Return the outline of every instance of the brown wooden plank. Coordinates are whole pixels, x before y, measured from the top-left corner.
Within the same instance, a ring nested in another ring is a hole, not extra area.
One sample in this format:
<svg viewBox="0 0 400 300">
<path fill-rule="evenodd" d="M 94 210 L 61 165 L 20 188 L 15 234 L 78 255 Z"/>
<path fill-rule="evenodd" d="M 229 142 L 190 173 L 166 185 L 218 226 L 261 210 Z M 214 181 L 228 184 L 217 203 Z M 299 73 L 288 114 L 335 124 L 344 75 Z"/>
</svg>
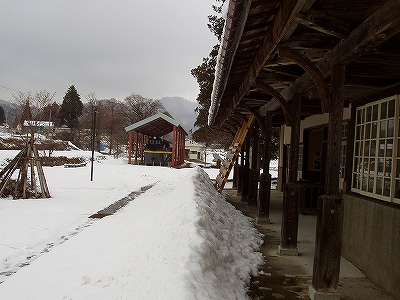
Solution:
<svg viewBox="0 0 400 300">
<path fill-rule="evenodd" d="M 295 21 L 307 27 L 311 28 L 315 30 L 341 39 L 345 38 L 349 35 L 352 30 L 351 26 L 349 24 L 322 11 L 318 11 L 311 8 L 306 14 L 300 14 L 296 17 Z"/>
<path fill-rule="evenodd" d="M 392 0 L 385 3 L 359 26 L 351 32 L 348 37 L 337 44 L 334 49 L 328 51 L 325 55 L 316 65 L 326 79 L 331 73 L 331 69 L 334 64 L 347 64 L 356 59 L 371 49 L 377 46 L 396 34 L 400 32 L 400 19 L 397 12 L 400 11 L 400 0 Z M 280 92 L 285 99 L 289 99 L 296 92 L 306 91 L 312 87 L 314 83 L 309 74 L 305 73 L 290 86 Z M 271 101 L 259 109 L 259 113 L 264 116 L 267 110 L 274 110 L 280 106 L 276 99 L 272 99 Z"/>
<path fill-rule="evenodd" d="M 217 121 L 223 122 L 232 112 L 236 108 L 243 97 L 248 91 L 251 85 L 255 80 L 262 68 L 265 62 L 270 56 L 275 49 L 277 44 L 283 37 L 293 21 L 296 15 L 307 1 L 308 0 L 299 0 L 295 1 L 291 0 L 283 0 L 280 4 L 279 9 L 274 19 L 274 25 L 268 28 L 268 30 L 263 39 L 261 44 L 258 49 L 257 53 L 251 63 L 244 78 L 232 99 L 229 108 L 224 112 L 224 117 Z"/>
<path fill-rule="evenodd" d="M 241 151 L 241 146 L 247 135 L 247 133 L 254 119 L 254 115 L 250 114 L 243 121 L 242 126 L 238 129 L 230 147 L 232 152 L 228 154 L 231 159 L 226 159 L 222 162 L 222 166 L 226 171 L 220 174 L 216 177 L 221 176 L 222 180 L 221 184 L 217 184 L 217 190 L 221 193 L 227 180 L 231 170 L 233 166 L 236 161 L 240 151 Z"/>
</svg>

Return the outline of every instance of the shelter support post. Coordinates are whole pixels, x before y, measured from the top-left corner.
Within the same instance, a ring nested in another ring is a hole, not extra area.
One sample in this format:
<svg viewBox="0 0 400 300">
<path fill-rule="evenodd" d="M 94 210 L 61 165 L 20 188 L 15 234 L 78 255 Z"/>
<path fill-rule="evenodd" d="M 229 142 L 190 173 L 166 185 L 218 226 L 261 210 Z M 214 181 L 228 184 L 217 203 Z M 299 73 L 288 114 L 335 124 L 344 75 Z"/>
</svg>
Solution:
<svg viewBox="0 0 400 300">
<path fill-rule="evenodd" d="M 243 202 L 247 202 L 249 190 L 249 180 L 250 166 L 249 168 L 250 162 L 250 155 L 249 157 L 250 149 L 250 134 L 248 133 L 245 139 L 245 153 L 244 166 L 242 172 L 243 172 L 242 177 L 243 182 L 242 186 L 241 201 Z"/>
<path fill-rule="evenodd" d="M 252 132 L 252 137 L 253 143 L 251 149 L 251 156 L 252 154 L 251 165 L 249 171 L 249 190 L 248 197 L 247 201 L 249 206 L 257 206 L 258 189 L 259 175 L 260 175 L 259 166 L 259 157 L 260 159 L 259 150 L 259 134 L 260 128 L 259 123 L 256 119 L 253 123 L 254 124 Z"/>
<path fill-rule="evenodd" d="M 325 189 L 326 195 L 319 197 L 318 208 L 315 253 L 314 259 L 312 284 L 309 289 L 309 295 L 312 300 L 320 300 L 325 299 L 340 300 L 340 295 L 337 290 L 339 279 L 342 240 L 343 218 L 343 200 L 340 196 L 339 187 L 340 157 L 340 152 L 344 102 L 343 97 L 345 74 L 345 66 L 341 65 L 334 65 L 332 70 L 331 81 L 331 108 L 329 116 L 327 156 Z"/>
<path fill-rule="evenodd" d="M 180 157 L 179 161 L 181 165 L 184 161 L 185 153 L 185 135 L 180 130 Z"/>
<path fill-rule="evenodd" d="M 173 126 L 173 130 L 172 147 L 172 157 L 171 164 L 172 166 L 176 166 L 177 164 L 176 159 L 177 161 L 177 142 L 178 136 L 177 127 L 175 126 Z"/>
<path fill-rule="evenodd" d="M 299 194 L 296 182 L 297 178 L 298 159 L 300 128 L 301 98 L 299 94 L 295 94 L 294 96 L 292 108 L 293 112 L 293 121 L 291 129 L 291 142 L 290 147 L 289 170 L 288 181 L 284 187 L 283 206 L 282 221 L 280 245 L 278 250 L 280 255 L 290 255 L 297 256 L 298 254 L 297 244 L 298 222 L 298 210 Z"/>
<path fill-rule="evenodd" d="M 264 145 L 263 162 L 263 172 L 260 177 L 260 185 L 258 201 L 258 216 L 256 219 L 256 223 L 261 224 L 270 224 L 269 210 L 270 211 L 271 185 L 271 175 L 269 172 L 269 166 L 271 158 L 271 142 L 272 120 L 272 113 L 267 111 L 266 118 L 266 128 Z"/>
<path fill-rule="evenodd" d="M 132 146 L 133 140 L 133 131 L 129 131 L 129 137 L 128 154 L 128 164 L 131 164 L 132 162 L 132 148 L 133 144 Z"/>
<path fill-rule="evenodd" d="M 138 152 L 139 135 L 139 134 L 137 131 L 135 134 L 135 156 L 134 163 L 137 164 Z"/>
</svg>

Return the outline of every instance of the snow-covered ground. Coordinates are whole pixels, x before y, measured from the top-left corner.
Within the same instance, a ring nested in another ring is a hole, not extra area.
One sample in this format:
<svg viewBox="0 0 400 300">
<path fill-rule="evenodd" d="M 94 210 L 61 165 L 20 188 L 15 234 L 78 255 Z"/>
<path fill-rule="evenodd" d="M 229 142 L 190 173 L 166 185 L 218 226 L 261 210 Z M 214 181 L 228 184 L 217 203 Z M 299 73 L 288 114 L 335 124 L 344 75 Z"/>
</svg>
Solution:
<svg viewBox="0 0 400 300">
<path fill-rule="evenodd" d="M 252 225 L 250 220 L 225 201 L 223 196 L 216 192 L 206 172 L 215 178 L 215 169 L 203 169 L 199 167 L 180 169 L 128 165 L 121 159 L 105 158 L 94 163 L 94 180 L 90 182 L 90 166 L 74 168 L 54 167 L 43 167 L 52 199 L 28 199 L 24 200 L 0 199 L 0 294 L 0 299 L 206 299 L 246 299 L 246 285 L 251 274 L 256 274 L 259 266 L 263 263 L 262 255 L 257 251 L 262 241 L 261 236 Z M 92 219 L 88 217 L 125 197 L 132 201 L 112 215 L 99 219 Z M 56 155 L 90 157 L 90 152 L 80 151 L 67 151 Z M 18 151 L 0 151 L 0 163 L 7 157 L 12 158 Z M 140 188 L 149 187 L 145 192 Z"/>
</svg>

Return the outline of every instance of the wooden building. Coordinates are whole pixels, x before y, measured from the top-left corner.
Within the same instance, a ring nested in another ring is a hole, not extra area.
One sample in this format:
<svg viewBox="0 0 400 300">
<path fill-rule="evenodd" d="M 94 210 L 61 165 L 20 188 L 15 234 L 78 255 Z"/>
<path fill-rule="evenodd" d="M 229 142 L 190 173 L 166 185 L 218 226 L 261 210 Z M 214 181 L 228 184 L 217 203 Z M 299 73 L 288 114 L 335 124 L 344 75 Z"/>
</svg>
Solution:
<svg viewBox="0 0 400 300">
<path fill-rule="evenodd" d="M 362 270 L 370 280 L 400 300 L 400 168 L 400 41 L 400 0 L 371 0 L 359 1 L 337 0 L 230 0 L 228 6 L 224 32 L 217 64 L 208 125 L 236 134 L 231 149 L 231 160 L 225 163 L 217 180 L 217 187 L 222 190 L 226 175 L 235 164 L 240 150 L 242 155 L 235 168 L 238 172 L 238 190 L 250 205 L 257 204 L 259 212 L 258 222 L 268 222 L 270 177 L 268 171 L 270 131 L 272 127 L 279 127 L 281 131 L 280 167 L 279 180 L 284 193 L 282 228 L 279 250 L 281 255 L 297 255 L 298 214 L 308 209 L 317 212 L 317 231 L 312 284 L 309 289 L 310 299 L 340 299 L 337 289 L 339 279 L 340 259 L 342 255 Z M 260 130 L 266 143 L 264 149 L 258 149 Z M 257 176 L 261 178 L 259 191 L 253 183 Z M 258 174 L 260 166 L 264 173 Z"/>
<path fill-rule="evenodd" d="M 144 148 L 149 137 L 153 138 L 154 137 L 160 138 L 164 137 L 168 141 L 167 135 L 170 135 L 169 141 L 172 145 L 171 166 L 178 166 L 184 162 L 185 154 L 185 140 L 187 133 L 179 123 L 179 122 L 163 113 L 159 113 L 126 127 L 125 129 L 129 134 L 128 157 L 128 164 L 136 163 L 134 164 L 143 163 L 144 157 Z M 135 160 L 132 162 L 132 157 Z"/>
</svg>

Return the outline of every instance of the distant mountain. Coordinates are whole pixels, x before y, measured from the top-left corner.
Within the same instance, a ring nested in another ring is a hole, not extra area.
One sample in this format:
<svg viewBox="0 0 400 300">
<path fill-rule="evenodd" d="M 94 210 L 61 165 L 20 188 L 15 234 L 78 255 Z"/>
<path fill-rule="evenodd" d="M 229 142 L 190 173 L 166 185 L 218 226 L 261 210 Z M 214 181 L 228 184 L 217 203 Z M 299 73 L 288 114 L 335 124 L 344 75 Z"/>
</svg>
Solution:
<svg viewBox="0 0 400 300">
<path fill-rule="evenodd" d="M 197 106 L 197 102 L 192 102 L 183 98 L 179 97 L 166 97 L 159 99 L 168 112 L 172 115 L 174 119 L 178 121 L 187 132 L 190 137 L 190 130 L 194 130 L 194 124 L 196 120 L 197 116 L 195 109 Z"/>
<path fill-rule="evenodd" d="M 3 100 L 0 99 L 0 106 L 2 106 L 5 114 L 6 118 L 14 119 L 13 114 L 11 113 L 13 109 L 13 104 L 11 102 Z"/>
</svg>

